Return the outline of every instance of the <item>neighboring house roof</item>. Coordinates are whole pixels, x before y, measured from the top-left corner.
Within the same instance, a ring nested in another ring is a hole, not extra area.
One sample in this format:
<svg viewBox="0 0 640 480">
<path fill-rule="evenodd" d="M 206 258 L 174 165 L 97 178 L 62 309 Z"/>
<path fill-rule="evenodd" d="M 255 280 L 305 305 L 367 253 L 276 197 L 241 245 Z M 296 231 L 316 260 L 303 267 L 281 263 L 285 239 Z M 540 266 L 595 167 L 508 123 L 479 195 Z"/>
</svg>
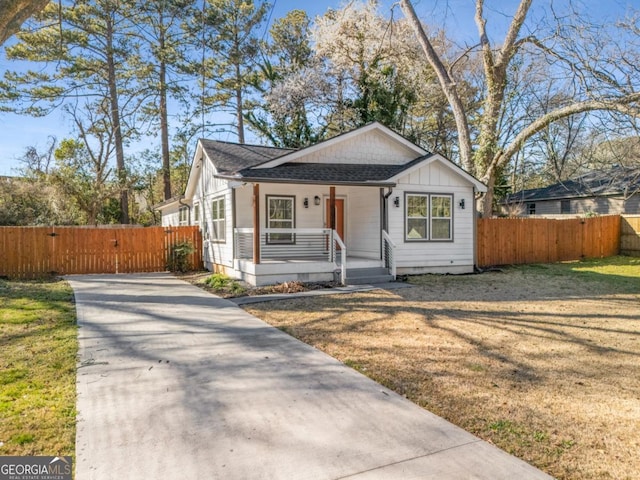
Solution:
<svg viewBox="0 0 640 480">
<path fill-rule="evenodd" d="M 606 196 L 629 195 L 640 192 L 640 167 L 630 167 L 616 166 L 606 170 L 593 171 L 578 177 L 541 188 L 524 190 L 508 195 L 502 203 L 506 204 L 550 200 Z"/>
</svg>

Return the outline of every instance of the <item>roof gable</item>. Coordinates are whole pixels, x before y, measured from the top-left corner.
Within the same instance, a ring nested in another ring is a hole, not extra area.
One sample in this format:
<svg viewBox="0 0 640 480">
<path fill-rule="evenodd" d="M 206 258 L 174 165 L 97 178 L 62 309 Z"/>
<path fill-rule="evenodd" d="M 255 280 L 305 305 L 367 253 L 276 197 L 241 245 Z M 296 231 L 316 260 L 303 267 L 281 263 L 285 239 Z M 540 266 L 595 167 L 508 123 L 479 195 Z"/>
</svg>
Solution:
<svg viewBox="0 0 640 480">
<path fill-rule="evenodd" d="M 292 152 L 273 160 L 257 165 L 253 169 L 261 169 L 272 168 L 287 163 L 344 164 L 403 165 L 427 153 L 425 150 L 379 123 L 376 122 L 297 151 Z"/>
<path fill-rule="evenodd" d="M 194 194 L 203 170 L 211 167 L 213 175 L 235 175 L 241 170 L 284 155 L 294 150 L 288 149 L 246 144 L 240 144 L 215 140 L 199 139 L 189 175 L 184 197 L 191 198 Z M 208 166 L 203 168 L 205 158 Z"/>
<path fill-rule="evenodd" d="M 449 160 L 438 154 L 433 154 L 423 158 L 422 160 L 413 164 L 389 179 L 395 182 L 402 183 L 402 179 L 410 176 L 414 173 L 418 172 L 425 167 L 430 166 L 436 167 L 429 170 L 429 179 L 421 179 L 418 183 L 434 185 L 448 185 L 452 183 L 451 178 L 462 178 L 463 181 L 470 184 L 479 192 L 487 192 L 487 187 L 483 183 Z"/>
</svg>

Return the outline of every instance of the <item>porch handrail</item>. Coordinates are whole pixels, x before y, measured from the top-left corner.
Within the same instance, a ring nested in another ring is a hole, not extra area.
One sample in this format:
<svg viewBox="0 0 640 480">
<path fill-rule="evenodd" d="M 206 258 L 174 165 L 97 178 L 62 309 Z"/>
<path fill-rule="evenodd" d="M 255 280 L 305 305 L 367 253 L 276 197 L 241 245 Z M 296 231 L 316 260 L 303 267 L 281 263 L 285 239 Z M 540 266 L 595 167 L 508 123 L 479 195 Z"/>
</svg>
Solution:
<svg viewBox="0 0 640 480">
<path fill-rule="evenodd" d="M 277 234 L 296 234 L 307 235 L 320 234 L 329 234 L 332 230 L 328 228 L 261 228 L 260 231 L 262 234 L 266 233 Z M 252 234 L 254 230 L 252 227 L 236 227 L 234 232 L 241 234 Z"/>
<path fill-rule="evenodd" d="M 334 241 L 339 246 L 340 250 L 341 260 L 340 264 L 341 270 L 341 284 L 346 286 L 347 268 L 347 254 L 346 247 L 344 243 L 336 230 L 332 230 L 333 238 L 332 244 Z M 335 245 L 332 246 L 335 253 Z"/>
<path fill-rule="evenodd" d="M 389 272 L 392 276 L 395 281 L 396 277 L 396 269 L 395 252 L 397 247 L 391 238 L 386 230 L 382 230 L 382 247 L 383 259 L 385 262 L 387 268 L 389 268 Z"/>
</svg>

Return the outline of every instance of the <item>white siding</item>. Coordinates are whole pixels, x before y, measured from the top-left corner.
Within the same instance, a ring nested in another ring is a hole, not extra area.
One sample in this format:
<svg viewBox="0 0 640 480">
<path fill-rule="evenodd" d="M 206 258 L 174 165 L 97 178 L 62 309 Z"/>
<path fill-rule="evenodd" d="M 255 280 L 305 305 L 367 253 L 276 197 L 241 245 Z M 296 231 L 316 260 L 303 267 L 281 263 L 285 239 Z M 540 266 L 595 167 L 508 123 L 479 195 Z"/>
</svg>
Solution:
<svg viewBox="0 0 640 480">
<path fill-rule="evenodd" d="M 348 190 L 348 196 L 346 205 L 347 227 L 347 250 L 349 255 L 376 259 L 380 258 L 381 226 L 380 221 L 381 217 L 380 206 L 380 188 L 364 187 L 353 187 Z"/>
<path fill-rule="evenodd" d="M 438 162 L 434 162 L 400 179 L 389 200 L 389 228 L 391 237 L 397 246 L 396 261 L 400 273 L 417 273 L 424 271 L 461 273 L 473 270 L 474 238 L 474 200 L 473 187 L 466 180 Z M 405 242 L 405 192 L 452 194 L 453 241 Z M 400 206 L 395 208 L 393 200 L 399 196 Z M 463 198 L 465 202 L 465 209 L 458 205 Z"/>
<path fill-rule="evenodd" d="M 161 225 L 164 227 L 175 226 L 179 226 L 179 209 L 180 205 L 176 204 L 164 208 L 161 212 L 162 215 L 161 220 Z"/>
<path fill-rule="evenodd" d="M 417 157 L 416 152 L 401 144 L 390 140 L 388 136 L 375 131 L 371 131 L 344 142 L 340 142 L 315 151 L 308 155 L 295 160 L 295 162 L 312 163 L 330 163 L 365 164 L 393 164 L 397 165 L 404 164 Z"/>
<path fill-rule="evenodd" d="M 266 184 L 260 184 L 260 228 L 266 228 L 266 196 L 275 196 L 279 195 L 295 197 L 295 228 L 324 228 L 323 210 L 324 198 L 329 192 L 329 187 L 310 185 Z M 253 187 L 250 183 L 236 189 L 236 211 L 238 228 L 253 228 Z M 317 194 L 322 200 L 320 207 L 314 204 L 314 198 Z M 309 207 L 305 209 L 303 203 L 306 197 L 309 202 Z"/>
<path fill-rule="evenodd" d="M 203 163 L 202 170 L 197 177 L 197 184 L 195 188 L 192 204 L 199 203 L 201 212 L 201 228 L 203 236 L 203 258 L 206 268 L 214 270 L 214 265 L 233 266 L 233 241 L 232 218 L 232 204 L 231 191 L 226 180 L 217 179 L 213 176 L 216 172 L 214 166 L 206 159 Z M 225 201 L 225 223 L 226 229 L 224 242 L 214 241 L 211 235 L 213 231 L 211 218 L 212 212 L 212 200 L 224 195 Z"/>
<path fill-rule="evenodd" d="M 378 187 L 336 187 L 336 197 L 345 201 L 345 241 L 349 255 L 373 258 L 379 258 L 380 228 L 380 195 Z M 272 195 L 280 195 L 295 196 L 295 228 L 326 228 L 328 221 L 326 209 L 326 201 L 329 195 L 329 186 L 276 184 L 260 184 L 260 222 L 261 228 L 266 228 L 266 197 Z M 236 204 L 237 228 L 253 228 L 253 194 L 252 185 L 246 185 L 236 190 Z M 321 203 L 318 207 L 314 203 L 314 196 L 321 197 Z M 309 208 L 304 208 L 304 198 L 308 198 Z"/>
</svg>

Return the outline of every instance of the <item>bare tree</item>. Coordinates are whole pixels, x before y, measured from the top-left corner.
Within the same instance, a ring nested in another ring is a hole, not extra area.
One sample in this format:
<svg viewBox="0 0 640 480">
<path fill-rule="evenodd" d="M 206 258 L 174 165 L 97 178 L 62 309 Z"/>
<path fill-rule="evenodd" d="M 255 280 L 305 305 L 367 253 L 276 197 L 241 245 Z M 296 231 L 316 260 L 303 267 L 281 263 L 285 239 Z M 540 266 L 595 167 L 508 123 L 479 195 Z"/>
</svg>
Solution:
<svg viewBox="0 0 640 480">
<path fill-rule="evenodd" d="M 43 9 L 48 4 L 50 0 L 0 0 L 0 46 L 11 36 L 19 30 L 23 22 Z"/>
<path fill-rule="evenodd" d="M 475 17 L 479 38 L 478 44 L 464 53 L 479 49 L 482 65 L 482 107 L 479 114 L 477 134 L 473 135 L 469 125 L 470 112 L 466 111 L 457 90 L 458 79 L 454 71 L 435 50 L 409 0 L 401 0 L 399 5 L 414 29 L 429 63 L 435 71 L 455 117 L 462 166 L 479 177 L 489 188 L 481 204 L 484 216 L 491 216 L 495 184 L 498 175 L 516 153 L 520 151 L 529 139 L 556 122 L 576 115 L 600 110 L 620 112 L 625 115 L 637 115 L 640 98 L 640 82 L 633 45 L 618 46 L 604 26 L 579 20 L 578 15 L 557 15 L 551 10 L 552 25 L 542 26 L 522 34 L 533 0 L 520 0 L 500 46 L 493 43 L 488 32 L 483 0 L 476 0 Z M 548 63 L 551 72 L 572 88 L 572 95 L 567 101 L 518 126 L 506 142 L 500 121 L 511 98 L 508 94 L 511 78 L 511 70 L 517 60 L 525 61 L 536 56 Z"/>
</svg>

